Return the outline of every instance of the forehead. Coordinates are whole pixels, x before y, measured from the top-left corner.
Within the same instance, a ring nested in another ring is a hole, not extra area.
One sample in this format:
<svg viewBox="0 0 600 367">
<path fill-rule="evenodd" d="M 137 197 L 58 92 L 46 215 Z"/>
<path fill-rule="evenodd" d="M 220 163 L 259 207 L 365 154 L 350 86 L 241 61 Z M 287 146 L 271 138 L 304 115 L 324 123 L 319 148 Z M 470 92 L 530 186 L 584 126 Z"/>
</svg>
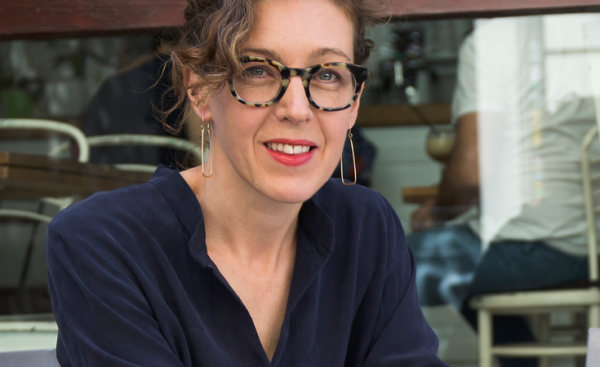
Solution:
<svg viewBox="0 0 600 367">
<path fill-rule="evenodd" d="M 324 62 L 331 61 L 348 61 L 342 56 L 332 53 L 321 54 L 314 51 L 325 49 L 339 49 L 351 58 L 353 54 L 353 25 L 343 10 L 329 0 L 264 0 L 255 3 L 256 19 L 255 26 L 244 44 L 244 48 L 273 50 L 281 59 L 279 61 L 291 67 L 301 67 L 312 61 Z M 315 54 L 320 55 L 318 60 L 311 60 Z"/>
</svg>

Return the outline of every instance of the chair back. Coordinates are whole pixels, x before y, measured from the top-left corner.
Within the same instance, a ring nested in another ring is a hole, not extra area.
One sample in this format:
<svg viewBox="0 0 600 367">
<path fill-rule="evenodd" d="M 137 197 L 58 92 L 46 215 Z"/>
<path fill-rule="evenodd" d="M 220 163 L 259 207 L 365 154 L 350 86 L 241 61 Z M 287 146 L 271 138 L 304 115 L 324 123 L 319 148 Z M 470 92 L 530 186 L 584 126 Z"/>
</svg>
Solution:
<svg viewBox="0 0 600 367">
<path fill-rule="evenodd" d="M 66 123 L 51 120 L 29 119 L 12 119 L 0 119 L 0 129 L 15 130 L 40 130 L 62 134 L 70 137 L 77 143 L 79 152 L 78 162 L 85 163 L 89 160 L 89 147 L 85 136 L 81 130 L 74 126 Z"/>
<path fill-rule="evenodd" d="M 188 152 L 195 156 L 198 162 L 202 162 L 202 152 L 200 147 L 190 141 L 179 138 L 172 137 L 138 134 L 115 134 L 111 135 L 88 136 L 87 141 L 90 147 L 101 146 L 128 145 L 140 145 L 162 147 L 170 148 Z M 156 167 L 147 165 L 137 164 L 114 164 L 117 168 L 125 170 L 153 172 Z"/>
<path fill-rule="evenodd" d="M 600 196 L 600 190 L 593 190 L 594 182 L 600 182 L 600 173 L 596 173 L 592 174 L 592 167 L 600 164 L 600 158 L 593 159 L 590 155 L 590 149 L 593 143 L 597 141 L 598 133 L 598 126 L 596 125 L 589 130 L 583 141 L 581 151 L 581 164 L 583 184 L 583 192 L 585 212 L 588 249 L 588 254 L 589 276 L 590 281 L 596 281 L 599 279 L 598 262 L 598 246 L 596 224 L 596 213 L 600 211 L 600 205 L 596 205 L 594 198 Z"/>
</svg>

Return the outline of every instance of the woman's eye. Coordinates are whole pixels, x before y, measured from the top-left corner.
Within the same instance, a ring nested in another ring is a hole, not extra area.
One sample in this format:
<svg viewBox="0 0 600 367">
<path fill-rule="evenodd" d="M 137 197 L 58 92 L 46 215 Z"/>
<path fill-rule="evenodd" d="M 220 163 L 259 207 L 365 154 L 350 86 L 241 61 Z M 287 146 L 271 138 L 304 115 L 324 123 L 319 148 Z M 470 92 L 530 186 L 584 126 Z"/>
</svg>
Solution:
<svg viewBox="0 0 600 367">
<path fill-rule="evenodd" d="M 336 75 L 334 73 L 330 72 L 323 72 L 318 75 L 319 79 L 323 81 L 331 81 L 335 79 L 336 77 Z"/>
<path fill-rule="evenodd" d="M 265 75 L 265 69 L 261 67 L 252 67 L 248 69 L 245 72 L 252 76 L 261 76 Z"/>
</svg>

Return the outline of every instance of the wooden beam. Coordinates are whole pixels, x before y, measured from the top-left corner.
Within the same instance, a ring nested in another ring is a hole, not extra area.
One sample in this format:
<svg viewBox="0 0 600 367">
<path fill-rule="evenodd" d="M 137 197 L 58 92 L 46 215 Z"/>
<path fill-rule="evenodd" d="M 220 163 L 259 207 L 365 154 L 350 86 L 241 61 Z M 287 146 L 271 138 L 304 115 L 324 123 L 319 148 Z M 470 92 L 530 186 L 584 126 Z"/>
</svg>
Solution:
<svg viewBox="0 0 600 367">
<path fill-rule="evenodd" d="M 183 12 L 186 4 L 186 0 L 33 0 L 1 0 L 0 5 L 0 39 L 45 38 L 106 35 L 120 33 L 149 32 L 163 30 L 167 28 L 180 26 L 184 23 Z"/>
<path fill-rule="evenodd" d="M 401 189 L 402 191 L 403 202 L 409 204 L 423 204 L 425 201 L 436 198 L 439 191 L 438 186 L 421 186 L 419 187 L 404 187 Z"/>
<path fill-rule="evenodd" d="M 187 3 L 187 0 L 1 0 L 0 5 L 0 39 L 32 39 L 83 36 L 97 36 L 128 33 L 145 33 L 160 32 L 167 28 L 178 27 L 183 24 L 183 11 Z M 398 20 L 457 18 L 464 17 L 482 17 L 567 12 L 600 11 L 600 2 L 596 0 L 384 0 L 389 3 L 392 15 Z"/>
<path fill-rule="evenodd" d="M 439 19 L 481 17 L 490 17 L 535 14 L 568 13 L 600 11 L 600 2 L 596 0 L 409 0 L 387 0 L 393 16 L 398 19 L 414 20 L 419 19 Z"/>
</svg>

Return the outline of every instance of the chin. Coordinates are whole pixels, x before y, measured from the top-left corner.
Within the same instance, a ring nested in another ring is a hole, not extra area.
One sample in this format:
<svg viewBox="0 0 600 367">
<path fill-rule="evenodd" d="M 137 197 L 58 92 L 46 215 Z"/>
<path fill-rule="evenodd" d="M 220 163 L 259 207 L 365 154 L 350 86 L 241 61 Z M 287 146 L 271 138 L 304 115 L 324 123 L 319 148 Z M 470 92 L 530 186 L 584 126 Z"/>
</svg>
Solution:
<svg viewBox="0 0 600 367">
<path fill-rule="evenodd" d="M 312 180 L 308 182 L 304 179 L 296 179 L 276 180 L 265 185 L 262 191 L 264 195 L 275 201 L 282 203 L 293 204 L 302 203 L 308 200 L 324 185 L 328 178 L 328 177 L 323 180 Z"/>
</svg>

